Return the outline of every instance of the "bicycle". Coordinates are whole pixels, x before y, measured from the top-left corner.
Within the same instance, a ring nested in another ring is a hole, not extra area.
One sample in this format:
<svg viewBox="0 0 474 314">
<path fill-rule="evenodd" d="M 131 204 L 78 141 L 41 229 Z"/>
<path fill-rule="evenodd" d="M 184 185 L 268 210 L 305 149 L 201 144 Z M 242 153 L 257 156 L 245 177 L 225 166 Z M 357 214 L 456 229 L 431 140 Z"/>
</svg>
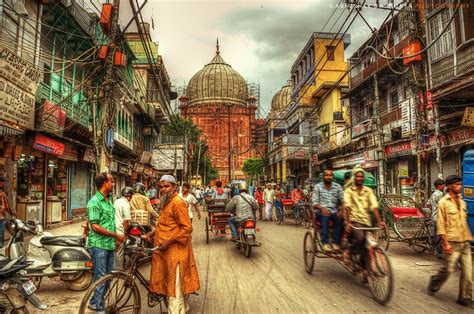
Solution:
<svg viewBox="0 0 474 314">
<path fill-rule="evenodd" d="M 276 207 L 276 218 L 275 222 L 279 225 L 282 223 L 285 217 L 289 217 L 291 216 L 295 219 L 295 223 L 298 225 L 302 223 L 303 219 L 302 220 L 303 215 L 300 215 L 301 211 L 301 207 L 305 205 L 303 205 L 299 204 L 295 206 L 292 200 L 288 199 L 283 199 L 282 202 L 282 206 L 280 207 Z"/>
<path fill-rule="evenodd" d="M 96 310 L 89 308 L 90 303 L 95 294 L 96 289 L 105 286 L 105 292 L 103 300 L 105 313 L 132 313 L 136 314 L 140 313 L 141 307 L 141 295 L 136 280 L 148 291 L 150 291 L 150 283 L 139 270 L 140 266 L 150 262 L 152 253 L 160 247 L 146 248 L 140 245 L 135 244 L 126 247 L 129 254 L 130 258 L 125 268 L 127 271 L 114 271 L 95 282 L 87 291 L 81 303 L 79 313 L 95 313 Z M 160 306 L 160 313 L 163 309 L 163 303 L 167 308 L 167 299 L 165 296 L 149 292 L 147 300 L 148 307 Z"/>
</svg>

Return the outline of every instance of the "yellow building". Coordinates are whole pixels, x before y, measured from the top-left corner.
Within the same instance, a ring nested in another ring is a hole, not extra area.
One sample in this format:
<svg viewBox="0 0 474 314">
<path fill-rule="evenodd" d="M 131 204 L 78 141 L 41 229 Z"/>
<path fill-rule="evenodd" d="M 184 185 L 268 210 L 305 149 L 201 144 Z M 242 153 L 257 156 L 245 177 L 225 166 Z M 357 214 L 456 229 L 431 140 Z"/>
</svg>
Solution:
<svg viewBox="0 0 474 314">
<path fill-rule="evenodd" d="M 269 162 L 271 178 L 276 181 L 292 181 L 292 184 L 303 184 L 306 179 L 314 176 L 314 172 L 310 166 L 310 160 L 316 161 L 319 154 L 337 147 L 350 139 L 349 120 L 345 104 L 342 99 L 348 87 L 347 63 L 344 58 L 344 52 L 350 43 L 350 35 L 317 32 L 313 33 L 291 68 L 291 85 L 283 87 L 273 98 L 271 111 L 268 124 L 269 130 Z M 292 89 L 284 109 L 279 99 L 282 92 Z"/>
</svg>

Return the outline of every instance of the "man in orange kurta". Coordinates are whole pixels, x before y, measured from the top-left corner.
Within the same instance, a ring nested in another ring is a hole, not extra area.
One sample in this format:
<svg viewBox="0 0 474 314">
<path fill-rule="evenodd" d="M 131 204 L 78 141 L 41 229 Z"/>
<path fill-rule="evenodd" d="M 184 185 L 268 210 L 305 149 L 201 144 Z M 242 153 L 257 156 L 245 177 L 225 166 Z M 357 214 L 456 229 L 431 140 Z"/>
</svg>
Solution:
<svg viewBox="0 0 474 314">
<path fill-rule="evenodd" d="M 185 313 L 187 309 L 185 302 L 184 295 L 194 292 L 200 289 L 199 278 L 192 248 L 192 242 L 191 238 L 192 226 L 188 213 L 188 208 L 186 203 L 176 192 L 176 181 L 173 176 L 165 175 L 160 180 L 160 184 L 161 202 L 162 206 L 156 228 L 155 235 L 155 246 L 161 246 L 158 250 L 154 252 L 152 259 L 151 278 L 151 283 L 150 288 L 152 292 L 168 296 L 168 309 L 170 313 Z"/>
</svg>

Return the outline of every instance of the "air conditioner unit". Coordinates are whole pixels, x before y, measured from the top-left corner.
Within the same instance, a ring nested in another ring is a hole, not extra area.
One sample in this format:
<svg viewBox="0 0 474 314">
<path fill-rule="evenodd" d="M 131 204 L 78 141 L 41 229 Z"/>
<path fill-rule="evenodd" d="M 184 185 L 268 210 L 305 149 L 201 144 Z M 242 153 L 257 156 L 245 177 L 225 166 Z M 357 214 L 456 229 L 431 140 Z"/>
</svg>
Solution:
<svg viewBox="0 0 474 314">
<path fill-rule="evenodd" d="M 333 120 L 336 121 L 341 121 L 345 120 L 343 118 L 343 112 L 339 111 L 335 111 L 337 112 L 333 112 Z"/>
</svg>

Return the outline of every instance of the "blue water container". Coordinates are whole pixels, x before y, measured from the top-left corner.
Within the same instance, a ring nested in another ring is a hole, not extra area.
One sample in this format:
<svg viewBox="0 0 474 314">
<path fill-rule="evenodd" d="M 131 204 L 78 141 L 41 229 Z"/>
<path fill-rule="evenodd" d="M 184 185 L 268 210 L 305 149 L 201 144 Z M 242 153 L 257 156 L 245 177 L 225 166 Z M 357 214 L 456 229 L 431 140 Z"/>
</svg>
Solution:
<svg viewBox="0 0 474 314">
<path fill-rule="evenodd" d="M 463 198 L 467 204 L 468 224 L 470 228 L 472 234 L 474 235 L 474 149 L 466 151 L 464 155 L 463 164 Z"/>
</svg>

